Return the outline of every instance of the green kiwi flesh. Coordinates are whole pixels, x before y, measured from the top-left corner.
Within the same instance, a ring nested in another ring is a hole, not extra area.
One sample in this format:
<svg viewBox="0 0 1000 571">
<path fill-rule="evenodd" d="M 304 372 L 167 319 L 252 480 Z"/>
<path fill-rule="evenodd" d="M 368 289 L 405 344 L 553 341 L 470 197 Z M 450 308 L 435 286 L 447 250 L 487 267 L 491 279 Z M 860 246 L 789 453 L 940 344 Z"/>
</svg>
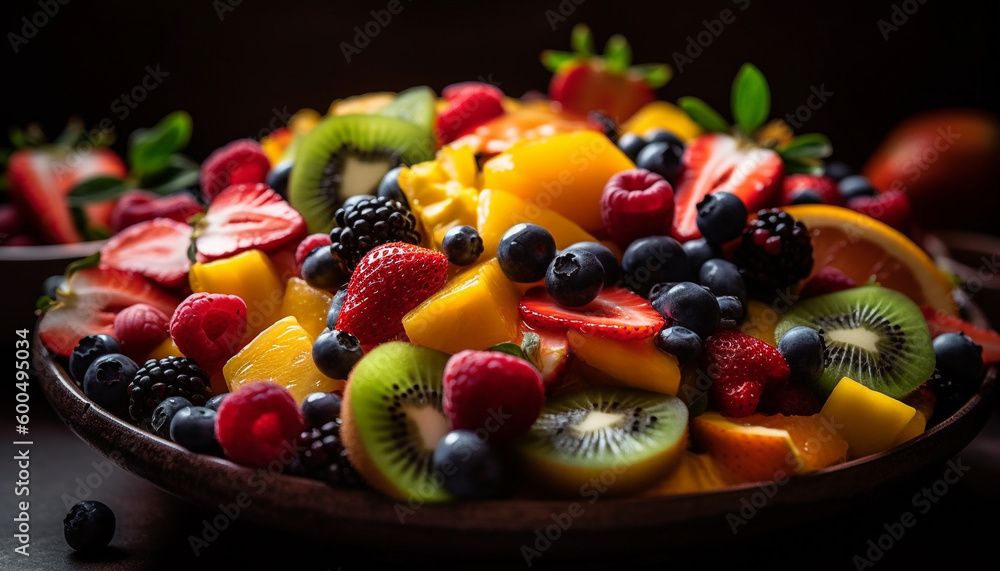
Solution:
<svg viewBox="0 0 1000 571">
<path fill-rule="evenodd" d="M 591 387 L 552 397 L 530 430 L 518 441 L 518 450 L 526 470 L 543 486 L 570 495 L 605 490 L 617 495 L 635 492 L 662 480 L 676 463 L 687 444 L 688 409 L 681 400 L 673 396 L 623 387 Z"/>
<path fill-rule="evenodd" d="M 433 133 L 428 129 L 398 118 L 378 115 L 345 115 L 329 117 L 320 122 L 302 141 L 297 153 L 289 184 L 289 203 L 302 214 L 311 233 L 328 232 L 334 227 L 334 214 L 346 198 L 360 194 L 374 194 L 381 179 L 387 171 L 401 164 L 410 165 L 432 159 L 434 150 Z"/>
<path fill-rule="evenodd" d="M 817 297 L 794 304 L 777 325 L 774 337 L 779 340 L 793 326 L 806 326 L 822 331 L 826 344 L 826 369 L 814 389 L 822 395 L 829 395 L 842 377 L 848 377 L 870 388 L 894 398 L 902 398 L 930 378 L 935 366 L 935 358 L 930 334 L 925 320 L 918 306 L 902 293 L 877 286 L 863 286 Z"/>
<path fill-rule="evenodd" d="M 378 115 L 400 119 L 416 125 L 430 132 L 433 130 L 436 116 L 435 105 L 436 95 L 428 86 L 418 86 L 402 91 L 389 103 L 378 111 Z"/>
<path fill-rule="evenodd" d="M 433 472 L 432 457 L 435 446 L 449 431 L 449 421 L 442 411 L 442 377 L 448 354 L 403 342 L 391 342 L 380 345 L 367 354 L 355 367 L 348 382 L 342 433 L 349 456 L 369 483 L 398 498 L 404 499 L 417 498 L 429 502 L 445 501 L 451 498 Z"/>
</svg>

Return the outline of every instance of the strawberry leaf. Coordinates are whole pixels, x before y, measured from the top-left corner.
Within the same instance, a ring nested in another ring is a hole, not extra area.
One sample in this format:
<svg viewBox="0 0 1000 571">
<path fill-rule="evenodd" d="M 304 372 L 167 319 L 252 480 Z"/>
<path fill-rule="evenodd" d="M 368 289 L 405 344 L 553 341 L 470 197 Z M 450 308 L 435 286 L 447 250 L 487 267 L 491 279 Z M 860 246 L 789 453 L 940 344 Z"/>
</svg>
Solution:
<svg viewBox="0 0 1000 571">
<path fill-rule="evenodd" d="M 561 68 L 578 60 L 577 54 L 570 52 L 551 50 L 544 50 L 541 55 L 541 60 L 546 69 L 554 73 L 558 72 Z"/>
<path fill-rule="evenodd" d="M 705 102 L 698 98 L 689 96 L 678 99 L 678 104 L 689 116 L 705 130 L 711 132 L 724 132 L 728 130 L 728 125 L 725 120 L 721 115 Z"/>
<path fill-rule="evenodd" d="M 800 135 L 794 138 L 779 150 L 779 154 L 786 159 L 817 159 L 829 157 L 832 152 L 832 147 L 831 143 L 827 137 L 821 134 L 814 133 Z"/>
<path fill-rule="evenodd" d="M 736 123 L 745 135 L 749 135 L 763 124 L 769 118 L 771 99 L 768 85 L 761 71 L 751 64 L 745 63 L 738 72 L 732 86 L 731 101 L 733 115 Z"/>
<path fill-rule="evenodd" d="M 510 342 L 505 342 L 494 345 L 486 350 L 491 351 L 506 353 L 524 360 L 528 360 L 520 346 Z"/>
<path fill-rule="evenodd" d="M 610 37 L 605 46 L 604 56 L 606 65 L 610 71 L 620 73 L 625 72 L 631 64 L 632 53 L 630 45 L 624 36 L 617 34 Z"/>
<path fill-rule="evenodd" d="M 112 199 L 120 195 L 130 188 L 124 180 L 108 176 L 99 176 L 87 179 L 77 184 L 70 192 L 67 198 L 68 203 L 71 207 L 80 206 L 93 202 L 98 202 Z"/>
<path fill-rule="evenodd" d="M 656 89 L 663 86 L 672 78 L 673 70 L 669 65 L 663 64 L 639 64 L 631 68 L 632 71 L 637 73 L 643 77 L 647 84 L 652 89 Z"/>
<path fill-rule="evenodd" d="M 186 146 L 191 137 L 192 125 L 191 117 L 185 112 L 179 111 L 170 114 L 151 129 L 139 130 L 135 131 L 130 139 L 128 153 L 129 162 L 133 171 L 140 176 L 157 172 L 168 166 L 172 155 Z"/>
<path fill-rule="evenodd" d="M 50 308 L 56 304 L 57 302 L 48 296 L 46 295 L 42 295 L 36 300 L 35 307 L 37 313 L 39 314 L 44 313 Z"/>
<path fill-rule="evenodd" d="M 823 173 L 823 166 L 818 160 L 810 159 L 787 158 L 783 157 L 783 161 L 786 174 L 808 174 L 820 177 Z"/>
<path fill-rule="evenodd" d="M 578 24 L 572 29 L 571 40 L 571 46 L 577 56 L 588 57 L 594 56 L 596 52 L 596 48 L 594 38 L 590 29 L 584 24 Z"/>
<path fill-rule="evenodd" d="M 91 255 L 71 263 L 67 267 L 64 274 L 64 278 L 68 282 L 71 277 L 78 271 L 98 266 L 101 256 L 100 251 L 99 251 Z"/>
</svg>

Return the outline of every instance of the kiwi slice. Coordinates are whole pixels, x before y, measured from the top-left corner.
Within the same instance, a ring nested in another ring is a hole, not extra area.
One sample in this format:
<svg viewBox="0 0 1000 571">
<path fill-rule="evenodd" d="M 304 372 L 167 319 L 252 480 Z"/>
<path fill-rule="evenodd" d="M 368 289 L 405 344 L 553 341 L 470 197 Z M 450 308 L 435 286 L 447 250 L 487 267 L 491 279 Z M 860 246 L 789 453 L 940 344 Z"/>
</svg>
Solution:
<svg viewBox="0 0 1000 571">
<path fill-rule="evenodd" d="M 442 377 L 448 354 L 403 342 L 390 342 L 378 346 L 361 359 L 350 374 L 341 411 L 342 420 L 341 437 L 351 462 L 370 485 L 397 499 L 419 499 L 426 502 L 446 501 L 451 498 L 431 469 L 434 446 L 449 432 L 449 421 L 442 411 Z"/>
<path fill-rule="evenodd" d="M 557 492 L 568 495 L 629 494 L 650 486 L 663 479 L 677 463 L 687 444 L 688 410 L 681 400 L 673 396 L 622 387 L 591 387 L 553 397 L 545 406 L 540 417 L 518 443 L 518 452 L 526 471 L 530 473 L 533 480 Z"/>
<path fill-rule="evenodd" d="M 777 325 L 774 337 L 779 340 L 792 327 L 805 326 L 821 330 L 825 338 L 827 363 L 823 374 L 814 389 L 823 395 L 829 395 L 842 377 L 848 377 L 872 389 L 897 399 L 907 395 L 930 377 L 935 366 L 935 357 L 928 327 L 919 307 L 902 293 L 877 286 L 864 286 L 821 296 L 794 304 Z"/>
<path fill-rule="evenodd" d="M 376 115 L 344 115 L 325 118 L 303 139 L 297 153 L 289 184 L 289 203 L 302 214 L 311 233 L 329 232 L 334 224 L 334 213 L 349 196 L 363 194 L 374 194 L 381 179 L 389 170 L 401 164 L 409 165 L 432 159 L 434 150 L 433 133 L 425 128 L 401 119 Z"/>
<path fill-rule="evenodd" d="M 433 130 L 436 116 L 435 107 L 436 94 L 428 86 L 418 86 L 402 91 L 389 103 L 377 111 L 378 115 L 400 119 L 414 124 L 425 129 L 429 132 Z"/>
</svg>

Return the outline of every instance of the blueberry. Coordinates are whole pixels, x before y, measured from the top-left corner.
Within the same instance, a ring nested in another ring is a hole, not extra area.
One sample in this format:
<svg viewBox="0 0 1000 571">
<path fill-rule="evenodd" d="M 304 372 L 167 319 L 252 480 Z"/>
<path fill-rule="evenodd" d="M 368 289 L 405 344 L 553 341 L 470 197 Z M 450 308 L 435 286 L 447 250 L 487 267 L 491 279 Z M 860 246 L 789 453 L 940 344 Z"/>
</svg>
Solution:
<svg viewBox="0 0 1000 571">
<path fill-rule="evenodd" d="M 682 282 L 669 289 L 658 298 L 658 310 L 670 326 L 678 325 L 691 330 L 703 339 L 709 336 L 718 329 L 721 319 L 721 311 L 715 295 L 700 285 L 689 282 Z"/>
<path fill-rule="evenodd" d="M 347 284 L 345 284 L 336 291 L 331 302 L 327 314 L 326 323 L 327 329 L 336 329 L 336 324 L 343 306 L 347 291 Z"/>
<path fill-rule="evenodd" d="M 121 352 L 121 348 L 117 340 L 106 334 L 86 336 L 79 341 L 69 359 L 70 374 L 78 383 L 82 384 L 88 368 L 96 359 L 104 355 Z"/>
<path fill-rule="evenodd" d="M 609 287 L 614 286 L 621 278 L 621 267 L 617 258 L 613 252 L 606 246 L 598 242 L 588 241 L 574 243 L 562 251 L 564 253 L 576 250 L 585 250 L 597 256 L 604 270 L 605 279 L 604 286 Z"/>
<path fill-rule="evenodd" d="M 742 200 L 734 194 L 728 192 L 720 191 L 708 194 L 698 203 L 697 208 L 696 224 L 703 237 L 710 243 L 721 244 L 728 242 L 740 236 L 746 224 L 747 218 L 747 210 Z"/>
<path fill-rule="evenodd" d="M 305 421 L 307 426 L 317 428 L 321 427 L 329 422 L 334 422 L 339 419 L 342 405 L 342 399 L 338 396 L 334 394 L 325 392 L 316 392 L 307 396 L 301 407 Z"/>
<path fill-rule="evenodd" d="M 682 159 L 685 146 L 667 142 L 650 142 L 639 152 L 635 161 L 636 166 L 650 171 L 661 176 L 669 182 L 674 183 L 683 171 Z"/>
<path fill-rule="evenodd" d="M 519 283 L 529 283 L 538 281 L 544 278 L 549 265 L 555 256 L 556 250 L 554 239 L 547 229 L 537 225 L 528 223 L 520 223 L 510 228 L 499 241 L 497 256 L 500 267 L 504 273 L 511 281 Z"/>
<path fill-rule="evenodd" d="M 116 521 L 113 511 L 104 503 L 96 501 L 81 501 L 72 506 L 64 519 L 64 534 L 67 544 L 73 549 L 82 553 L 92 553 L 100 550 L 107 546 L 113 538 L 116 526 Z"/>
<path fill-rule="evenodd" d="M 854 170 L 850 166 L 843 162 L 839 161 L 831 161 L 826 163 L 824 170 L 824 175 L 831 178 L 835 181 L 839 182 L 845 178 L 854 174 Z"/>
<path fill-rule="evenodd" d="M 659 142 L 672 144 L 683 148 L 685 145 L 684 141 L 679 138 L 676 134 L 670 131 L 662 129 L 654 129 L 647 132 L 646 139 L 650 142 Z"/>
<path fill-rule="evenodd" d="M 703 264 L 710 259 L 715 258 L 720 258 L 724 255 L 721 249 L 717 244 L 710 243 L 704 238 L 699 238 L 685 242 L 682 246 L 688 258 L 693 275 L 697 276 L 699 273 Z"/>
<path fill-rule="evenodd" d="M 409 210 L 409 205 L 406 197 L 398 183 L 399 175 L 403 167 L 399 166 L 390 170 L 383 176 L 377 188 L 376 195 L 380 197 L 390 198 L 399 202 Z"/>
<path fill-rule="evenodd" d="M 655 344 L 661 351 L 675 355 L 681 363 L 696 363 L 700 357 L 703 347 L 701 338 L 694 332 L 682 326 L 673 326 L 662 328 L 654 339 Z"/>
<path fill-rule="evenodd" d="M 44 280 L 42 290 L 43 290 L 43 294 L 53 300 L 57 299 L 57 291 L 65 285 L 66 281 L 64 275 L 52 275 Z"/>
<path fill-rule="evenodd" d="M 158 404 L 152 412 L 151 423 L 151 429 L 153 433 L 164 438 L 169 439 L 169 432 L 171 421 L 178 411 L 194 405 L 187 399 L 176 395 L 165 399 Z M 206 402 L 206 408 L 210 408 Z"/>
<path fill-rule="evenodd" d="M 839 181 L 839 191 L 845 201 L 854 198 L 862 196 L 874 196 L 878 193 L 869 180 L 865 177 L 861 175 L 852 175 L 846 177 Z"/>
<path fill-rule="evenodd" d="M 636 240 L 629 245 L 622 257 L 622 268 L 626 287 L 641 296 L 648 298 L 650 290 L 655 284 L 666 282 L 676 282 L 689 281 L 692 277 L 690 265 L 683 247 L 675 239 L 664 236 L 651 236 Z"/>
<path fill-rule="evenodd" d="M 277 163 L 268 173 L 264 182 L 276 192 L 282 196 L 287 196 L 287 192 L 290 174 L 294 165 L 294 160 L 290 159 L 286 159 Z"/>
<path fill-rule="evenodd" d="M 788 330 L 781 338 L 778 343 L 778 349 L 788 364 L 791 374 L 790 380 L 797 383 L 812 384 L 819 380 L 825 370 L 825 342 L 820 332 L 809 327 L 797 326 Z"/>
<path fill-rule="evenodd" d="M 703 264 L 699 273 L 699 280 L 701 284 L 707 287 L 717 296 L 735 296 L 740 302 L 745 304 L 747 297 L 747 291 L 744 280 L 735 264 L 724 259 L 714 258 Z"/>
<path fill-rule="evenodd" d="M 433 470 L 442 476 L 444 488 L 459 499 L 490 497 L 498 490 L 502 481 L 501 466 L 489 444 L 472 431 L 466 430 L 455 430 L 447 434 L 437 445 L 433 454 Z"/>
<path fill-rule="evenodd" d="M 129 402 L 128 388 L 139 368 L 137 364 L 126 356 L 118 353 L 111 353 L 97 358 L 88 368 L 84 376 L 83 389 L 85 394 L 98 405 L 119 418 L 130 419 L 128 412 Z"/>
<path fill-rule="evenodd" d="M 742 301 L 738 297 L 726 295 L 727 296 L 718 296 L 717 299 L 720 309 L 720 313 L 724 325 L 729 326 L 735 326 L 736 322 L 742 318 L 744 313 L 744 306 Z"/>
<path fill-rule="evenodd" d="M 215 436 L 215 427 L 216 411 L 205 407 L 193 406 L 178 410 L 170 422 L 169 429 L 170 440 L 194 452 L 215 455 L 221 455 L 222 449 Z"/>
<path fill-rule="evenodd" d="M 639 153 L 646 145 L 648 141 L 638 135 L 631 133 L 626 133 L 619 138 L 617 144 L 622 151 L 631 161 L 635 162 Z"/>
<path fill-rule="evenodd" d="M 604 268 L 597 256 L 586 250 L 579 249 L 572 251 L 565 252 L 555 258 L 549 266 L 545 276 L 545 286 L 548 294 L 559 304 L 568 307 L 578 307 L 586 305 L 595 299 L 601 292 L 605 279 Z"/>
<path fill-rule="evenodd" d="M 470 226 L 464 225 L 453 227 L 447 231 L 442 240 L 442 250 L 451 264 L 459 266 L 467 266 L 475 262 L 484 251 L 483 241 L 476 229 Z"/>
<path fill-rule="evenodd" d="M 331 247 L 318 247 L 311 251 L 304 260 L 301 271 L 303 278 L 312 287 L 331 291 L 341 286 L 346 279 L 337 260 L 333 257 Z"/>
<path fill-rule="evenodd" d="M 316 338 L 312 348 L 312 357 L 316 366 L 323 374 L 336 379 L 347 379 L 351 370 L 364 354 L 359 341 L 352 333 L 335 330 L 325 330 Z"/>
<path fill-rule="evenodd" d="M 963 333 L 946 333 L 934 338 L 933 344 L 936 360 L 936 366 L 941 375 L 955 382 L 966 386 L 979 383 L 984 365 L 982 355 L 982 347 L 974 343 L 972 339 Z"/>
<path fill-rule="evenodd" d="M 807 204 L 824 204 L 822 197 L 815 191 L 809 188 L 805 188 L 797 192 L 792 198 L 791 203 L 792 205 Z"/>
<path fill-rule="evenodd" d="M 218 411 L 223 401 L 227 398 L 230 393 L 223 393 L 218 395 L 214 396 L 207 401 L 204 406 L 212 410 Z"/>
</svg>

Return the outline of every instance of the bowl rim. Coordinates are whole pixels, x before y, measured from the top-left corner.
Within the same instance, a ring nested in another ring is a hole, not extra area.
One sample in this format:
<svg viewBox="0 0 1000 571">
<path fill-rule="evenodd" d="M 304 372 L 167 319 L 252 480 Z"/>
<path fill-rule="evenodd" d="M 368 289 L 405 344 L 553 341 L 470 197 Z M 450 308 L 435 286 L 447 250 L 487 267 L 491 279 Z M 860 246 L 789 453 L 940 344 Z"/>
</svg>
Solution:
<svg viewBox="0 0 1000 571">
<path fill-rule="evenodd" d="M 89 256 L 99 251 L 108 240 L 97 240 L 77 243 L 27 246 L 0 246 L 0 262 L 15 262 L 50 261 L 64 259 L 70 261 Z"/>
</svg>

